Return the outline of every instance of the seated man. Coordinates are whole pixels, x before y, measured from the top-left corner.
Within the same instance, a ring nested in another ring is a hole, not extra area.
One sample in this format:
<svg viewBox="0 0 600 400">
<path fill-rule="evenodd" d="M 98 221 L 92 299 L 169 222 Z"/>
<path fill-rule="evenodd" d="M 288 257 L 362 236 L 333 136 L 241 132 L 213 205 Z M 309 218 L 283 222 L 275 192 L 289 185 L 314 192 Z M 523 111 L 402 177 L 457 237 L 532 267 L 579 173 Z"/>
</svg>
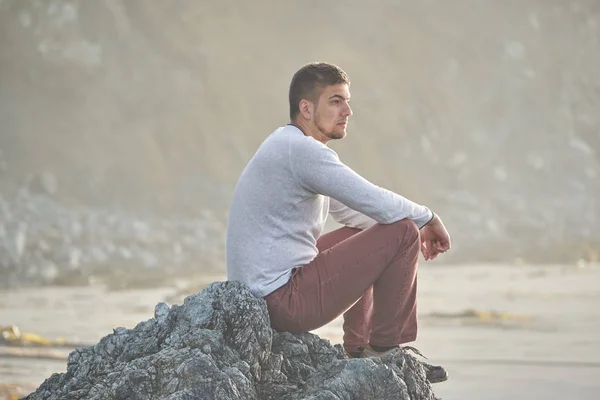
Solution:
<svg viewBox="0 0 600 400">
<path fill-rule="evenodd" d="M 234 192 L 227 225 L 226 252 L 228 279 L 244 282 L 256 296 L 265 298 L 273 328 L 279 331 L 306 332 L 323 326 L 343 313 L 343 346 L 350 357 L 382 356 L 417 337 L 417 266 L 420 249 L 427 261 L 450 249 L 450 238 L 440 218 L 425 207 L 370 182 L 341 162 L 335 151 L 326 146 L 329 141 L 345 137 L 348 120 L 352 113 L 350 106 L 349 78 L 339 67 L 325 63 L 312 63 L 301 68 L 293 77 L 289 90 L 290 124 L 275 130 L 261 145 L 242 173 Z M 322 236 L 327 213 L 345 226 Z M 446 380 L 446 375 L 442 368 L 425 365 L 430 381 Z"/>
</svg>

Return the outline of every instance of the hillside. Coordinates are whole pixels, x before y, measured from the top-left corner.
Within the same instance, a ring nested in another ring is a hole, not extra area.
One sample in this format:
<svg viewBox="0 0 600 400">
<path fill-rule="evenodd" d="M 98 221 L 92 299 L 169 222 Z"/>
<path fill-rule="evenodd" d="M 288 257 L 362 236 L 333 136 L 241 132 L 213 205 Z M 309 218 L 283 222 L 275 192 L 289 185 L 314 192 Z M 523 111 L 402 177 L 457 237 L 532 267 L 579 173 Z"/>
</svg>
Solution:
<svg viewBox="0 0 600 400">
<path fill-rule="evenodd" d="M 265 136 L 288 120 L 287 88 L 292 74 L 304 63 L 321 59 L 339 64 L 352 77 L 353 114 L 347 139 L 332 145 L 346 163 L 374 182 L 427 205 L 440 214 L 453 235 L 454 251 L 444 259 L 448 262 L 511 260 L 520 257 L 536 263 L 593 259 L 600 246 L 600 6 L 599 1 L 483 0 L 302 2 L 186 1 L 155 2 L 114 0 L 100 2 L 0 0 L 0 188 L 8 203 L 17 189 L 40 181 L 44 192 L 66 207 L 100 207 L 163 216 L 192 217 L 209 208 L 224 221 L 229 196 L 239 174 Z"/>
</svg>

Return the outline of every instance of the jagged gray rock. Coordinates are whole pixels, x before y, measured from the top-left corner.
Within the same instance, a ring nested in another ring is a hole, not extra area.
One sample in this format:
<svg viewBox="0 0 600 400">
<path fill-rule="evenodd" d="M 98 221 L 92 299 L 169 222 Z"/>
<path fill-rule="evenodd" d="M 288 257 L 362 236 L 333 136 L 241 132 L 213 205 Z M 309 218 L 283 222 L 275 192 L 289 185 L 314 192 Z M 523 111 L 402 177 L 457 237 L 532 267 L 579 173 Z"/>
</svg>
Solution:
<svg viewBox="0 0 600 400">
<path fill-rule="evenodd" d="M 253 399 L 276 400 L 301 400 L 377 399 L 428 400 L 435 398 L 421 364 L 409 354 L 396 353 L 384 359 L 345 359 L 341 345 L 332 346 L 328 341 L 309 333 L 300 334 L 278 333 L 271 329 L 265 301 L 252 295 L 244 284 L 237 282 L 218 282 L 210 285 L 200 293 L 187 297 L 182 305 L 175 305 L 170 308 L 164 303 L 157 304 L 154 318 L 140 323 L 133 329 L 118 328 L 94 346 L 75 350 L 69 356 L 66 373 L 52 374 L 27 400 L 78 399 L 145 399 L 182 400 L 186 399 L 245 400 Z"/>
</svg>

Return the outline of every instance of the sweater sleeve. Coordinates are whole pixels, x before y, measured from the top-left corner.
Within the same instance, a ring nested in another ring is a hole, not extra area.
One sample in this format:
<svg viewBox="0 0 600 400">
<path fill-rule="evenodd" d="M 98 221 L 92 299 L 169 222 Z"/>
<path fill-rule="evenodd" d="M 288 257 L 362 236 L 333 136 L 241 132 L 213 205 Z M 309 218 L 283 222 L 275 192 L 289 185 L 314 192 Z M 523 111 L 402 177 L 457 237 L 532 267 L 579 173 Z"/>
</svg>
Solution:
<svg viewBox="0 0 600 400">
<path fill-rule="evenodd" d="M 335 199 L 330 198 L 329 212 L 335 221 L 345 226 L 352 228 L 357 228 L 363 230 L 369 228 L 378 222 L 375 220 L 357 211 L 352 209 Z"/>
<path fill-rule="evenodd" d="M 432 212 L 426 207 L 418 204 L 398 194 L 373 184 L 358 174 L 340 161 L 336 152 L 323 144 L 310 137 L 304 137 L 294 142 L 294 146 L 289 146 L 291 167 L 298 184 L 311 192 L 328 196 L 382 224 L 389 224 L 405 218 L 413 220 L 419 228 L 426 224 L 432 217 Z"/>
</svg>

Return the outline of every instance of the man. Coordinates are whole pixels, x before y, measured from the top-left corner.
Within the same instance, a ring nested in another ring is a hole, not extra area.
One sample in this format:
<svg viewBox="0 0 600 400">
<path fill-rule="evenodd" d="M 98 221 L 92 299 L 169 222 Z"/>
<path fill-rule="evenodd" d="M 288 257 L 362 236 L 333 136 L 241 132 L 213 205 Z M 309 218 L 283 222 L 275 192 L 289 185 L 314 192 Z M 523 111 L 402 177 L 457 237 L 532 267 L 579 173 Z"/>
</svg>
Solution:
<svg viewBox="0 0 600 400">
<path fill-rule="evenodd" d="M 311 63 L 301 68 L 293 77 L 289 91 L 290 115 L 291 123 L 274 131 L 263 143 L 242 173 L 234 191 L 227 225 L 226 250 L 228 280 L 243 281 L 256 296 L 265 298 L 273 328 L 279 331 L 306 332 L 323 326 L 343 313 L 344 347 L 350 357 L 384 356 L 404 343 L 415 341 L 417 333 L 417 314 L 416 307 L 418 250 L 427 261 L 450 249 L 450 238 L 440 218 L 425 207 L 369 182 L 340 161 L 336 152 L 325 145 L 330 141 L 345 137 L 348 120 L 352 113 L 350 106 L 349 78 L 338 66 L 325 63 Z M 344 227 L 324 235 L 322 233 L 328 212 Z M 425 364 L 430 382 L 447 379 L 443 369 Z"/>
</svg>

